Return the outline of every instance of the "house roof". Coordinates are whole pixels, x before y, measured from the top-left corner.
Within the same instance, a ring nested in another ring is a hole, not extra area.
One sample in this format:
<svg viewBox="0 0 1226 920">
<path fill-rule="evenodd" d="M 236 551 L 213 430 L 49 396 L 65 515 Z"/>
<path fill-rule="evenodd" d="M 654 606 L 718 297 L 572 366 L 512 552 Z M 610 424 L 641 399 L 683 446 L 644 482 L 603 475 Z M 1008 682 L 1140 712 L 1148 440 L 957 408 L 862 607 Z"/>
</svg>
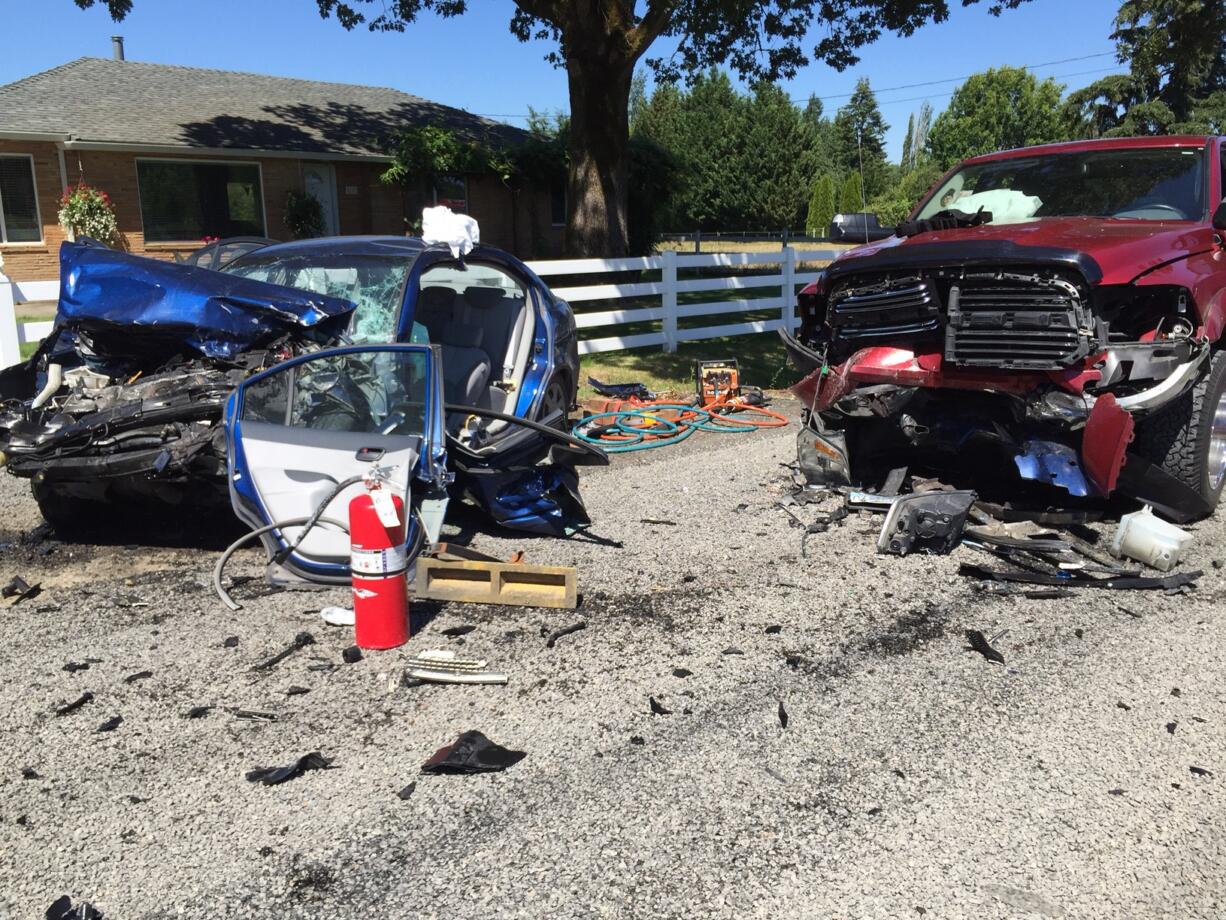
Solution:
<svg viewBox="0 0 1226 920">
<path fill-rule="evenodd" d="M 0 133 L 60 135 L 81 143 L 269 151 L 386 157 L 388 137 L 409 126 L 438 125 L 493 144 L 514 144 L 525 136 L 522 130 L 389 88 L 323 82 L 230 71 L 85 57 L 0 87 Z"/>
</svg>

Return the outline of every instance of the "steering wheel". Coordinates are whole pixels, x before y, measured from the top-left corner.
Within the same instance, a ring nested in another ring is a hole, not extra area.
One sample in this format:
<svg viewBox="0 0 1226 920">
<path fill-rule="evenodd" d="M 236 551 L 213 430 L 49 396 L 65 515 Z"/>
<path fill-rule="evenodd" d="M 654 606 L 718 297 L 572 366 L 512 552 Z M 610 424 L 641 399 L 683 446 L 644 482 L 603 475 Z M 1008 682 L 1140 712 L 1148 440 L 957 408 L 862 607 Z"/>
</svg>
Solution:
<svg viewBox="0 0 1226 920">
<path fill-rule="evenodd" d="M 1116 217 L 1140 211 L 1159 210 L 1168 211 L 1175 215 L 1176 219 L 1183 220 L 1188 219 L 1182 210 L 1172 205 L 1161 202 L 1141 202 L 1134 206 L 1119 212 L 1112 216 Z"/>
</svg>

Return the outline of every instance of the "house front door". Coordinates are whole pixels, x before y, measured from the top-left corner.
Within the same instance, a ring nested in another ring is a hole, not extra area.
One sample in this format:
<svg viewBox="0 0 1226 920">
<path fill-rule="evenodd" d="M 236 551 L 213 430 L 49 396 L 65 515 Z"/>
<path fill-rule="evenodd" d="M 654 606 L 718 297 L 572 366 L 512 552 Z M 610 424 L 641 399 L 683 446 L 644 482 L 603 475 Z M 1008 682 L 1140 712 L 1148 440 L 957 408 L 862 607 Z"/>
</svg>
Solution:
<svg viewBox="0 0 1226 920">
<path fill-rule="evenodd" d="M 304 187 L 306 192 L 316 198 L 322 206 L 324 218 L 324 236 L 333 236 L 339 233 L 335 171 L 332 165 L 325 163 L 308 163 L 303 166 Z"/>
</svg>

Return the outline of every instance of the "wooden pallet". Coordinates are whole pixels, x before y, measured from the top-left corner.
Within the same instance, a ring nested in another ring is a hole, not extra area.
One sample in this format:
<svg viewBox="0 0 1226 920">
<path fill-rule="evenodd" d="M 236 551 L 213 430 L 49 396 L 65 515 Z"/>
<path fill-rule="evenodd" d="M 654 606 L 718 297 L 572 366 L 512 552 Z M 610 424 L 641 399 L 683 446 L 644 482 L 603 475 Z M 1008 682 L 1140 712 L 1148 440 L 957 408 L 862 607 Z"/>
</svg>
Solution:
<svg viewBox="0 0 1226 920">
<path fill-rule="evenodd" d="M 490 604 L 574 609 L 577 605 L 577 570 L 572 567 L 497 562 L 480 560 L 457 560 L 418 556 L 416 572 L 416 598 Z"/>
</svg>

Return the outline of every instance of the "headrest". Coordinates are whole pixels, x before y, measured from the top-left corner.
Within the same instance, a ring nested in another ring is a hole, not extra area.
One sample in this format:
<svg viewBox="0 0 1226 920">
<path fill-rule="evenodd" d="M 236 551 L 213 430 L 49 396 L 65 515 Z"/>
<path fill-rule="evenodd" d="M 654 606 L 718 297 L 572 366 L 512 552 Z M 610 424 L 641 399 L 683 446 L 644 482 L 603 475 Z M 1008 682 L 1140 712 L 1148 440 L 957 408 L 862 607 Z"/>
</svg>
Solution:
<svg viewBox="0 0 1226 920">
<path fill-rule="evenodd" d="M 466 301 L 477 308 L 485 309 L 494 307 L 504 299 L 504 292 L 500 287 L 478 286 L 474 285 L 465 288 L 463 294 Z"/>
<path fill-rule="evenodd" d="M 418 300 L 420 307 L 429 310 L 438 310 L 450 307 L 455 300 L 456 292 L 452 288 L 440 286 L 431 286 L 421 288 Z"/>
</svg>

